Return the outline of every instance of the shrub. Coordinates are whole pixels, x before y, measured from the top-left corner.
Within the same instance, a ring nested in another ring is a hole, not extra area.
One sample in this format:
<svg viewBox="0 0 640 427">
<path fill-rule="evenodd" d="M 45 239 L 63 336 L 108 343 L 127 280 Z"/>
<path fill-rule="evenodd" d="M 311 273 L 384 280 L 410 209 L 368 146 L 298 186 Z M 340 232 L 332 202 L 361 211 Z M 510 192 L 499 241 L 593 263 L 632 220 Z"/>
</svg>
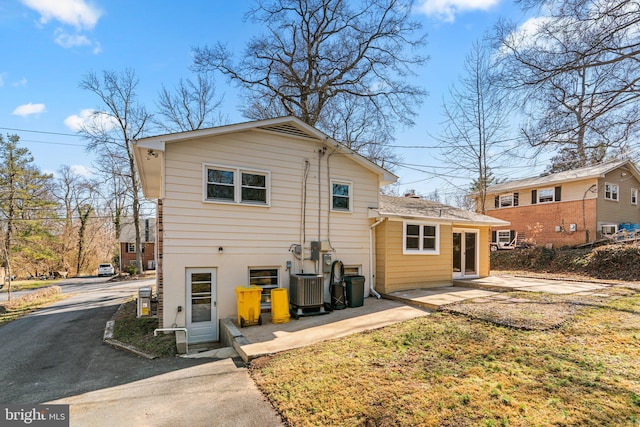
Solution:
<svg viewBox="0 0 640 427">
<path fill-rule="evenodd" d="M 129 265 L 124 268 L 124 270 L 125 272 L 131 275 L 136 275 L 138 272 L 138 270 L 136 266 L 134 265 Z"/>
</svg>

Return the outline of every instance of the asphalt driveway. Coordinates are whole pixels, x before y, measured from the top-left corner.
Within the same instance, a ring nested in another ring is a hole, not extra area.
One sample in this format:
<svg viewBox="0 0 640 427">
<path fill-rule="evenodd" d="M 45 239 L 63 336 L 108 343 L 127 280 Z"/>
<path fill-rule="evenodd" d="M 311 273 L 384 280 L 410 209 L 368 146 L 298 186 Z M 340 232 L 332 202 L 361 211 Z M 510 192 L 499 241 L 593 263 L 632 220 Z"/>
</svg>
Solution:
<svg viewBox="0 0 640 427">
<path fill-rule="evenodd" d="M 179 358 L 148 360 L 117 350 L 102 342 L 105 325 L 122 301 L 137 292 L 137 288 L 150 285 L 151 281 L 136 281 L 109 283 L 104 279 L 90 278 L 73 280 L 61 284 L 64 293 L 72 293 L 71 297 L 17 320 L 0 327 L 0 377 L 3 381 L 0 390 L 0 404 L 33 404 L 51 402 L 70 404 L 71 426 L 189 425 L 196 426 L 229 425 L 260 426 L 281 425 L 278 417 L 253 384 L 246 369 L 232 360 L 190 359 Z"/>
</svg>

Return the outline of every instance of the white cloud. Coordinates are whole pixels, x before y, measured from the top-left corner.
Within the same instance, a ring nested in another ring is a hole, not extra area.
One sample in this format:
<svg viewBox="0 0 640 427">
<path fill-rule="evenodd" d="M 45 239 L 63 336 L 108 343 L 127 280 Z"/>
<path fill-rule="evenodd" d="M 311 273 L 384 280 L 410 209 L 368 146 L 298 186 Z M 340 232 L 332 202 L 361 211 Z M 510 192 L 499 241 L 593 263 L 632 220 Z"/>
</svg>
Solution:
<svg viewBox="0 0 640 427">
<path fill-rule="evenodd" d="M 478 10 L 485 11 L 497 5 L 501 0 L 423 0 L 417 7 L 417 11 L 426 15 L 432 17 L 448 22 L 454 22 L 456 15 L 461 13 Z"/>
<path fill-rule="evenodd" d="M 12 83 L 12 86 L 16 87 L 25 86 L 27 85 L 27 80 L 24 76 L 23 78 L 19 80 Z"/>
<path fill-rule="evenodd" d="M 61 46 L 65 48 L 70 48 L 78 46 L 85 46 L 93 44 L 86 36 L 78 34 L 69 34 L 59 29 L 55 33 L 56 35 L 55 42 Z"/>
<path fill-rule="evenodd" d="M 94 175 L 94 171 L 90 168 L 86 166 L 82 165 L 73 165 L 71 166 L 70 167 L 71 171 L 77 175 L 85 177 L 90 177 Z"/>
<path fill-rule="evenodd" d="M 17 107 L 11 114 L 26 117 L 35 114 L 39 114 L 46 111 L 45 104 L 37 104 L 29 103 Z"/>
<path fill-rule="evenodd" d="M 6 71 L 5 73 L 0 73 L 0 87 L 4 85 L 5 79 L 7 75 Z"/>
<path fill-rule="evenodd" d="M 82 129 L 84 125 L 91 117 L 94 111 L 95 110 L 89 109 L 84 109 L 77 115 L 72 115 L 68 117 L 64 120 L 65 125 L 70 129 L 76 132 Z"/>
<path fill-rule="evenodd" d="M 24 5 L 36 11 L 40 14 L 40 21 L 43 25 L 51 20 L 56 20 L 66 24 L 71 25 L 79 29 L 91 29 L 95 27 L 102 13 L 101 10 L 83 0 L 21 0 Z"/>
<path fill-rule="evenodd" d="M 94 42 L 92 53 L 97 55 L 98 54 L 102 52 L 101 44 L 98 42 Z"/>
<path fill-rule="evenodd" d="M 551 48 L 553 42 L 544 37 L 544 33 L 542 30 L 545 26 L 553 22 L 553 18 L 546 16 L 539 16 L 531 18 L 524 22 L 514 31 L 509 35 L 507 41 L 509 45 L 521 49 L 536 46 Z M 500 54 L 506 54 L 508 53 L 502 45 L 499 51 Z"/>
<path fill-rule="evenodd" d="M 107 132 L 115 128 L 117 124 L 113 118 L 104 112 L 97 112 L 92 109 L 82 109 L 78 115 L 72 115 L 67 117 L 64 121 L 65 125 L 70 129 L 76 132 L 81 130 L 84 128 L 89 128 L 93 130 Z"/>
</svg>

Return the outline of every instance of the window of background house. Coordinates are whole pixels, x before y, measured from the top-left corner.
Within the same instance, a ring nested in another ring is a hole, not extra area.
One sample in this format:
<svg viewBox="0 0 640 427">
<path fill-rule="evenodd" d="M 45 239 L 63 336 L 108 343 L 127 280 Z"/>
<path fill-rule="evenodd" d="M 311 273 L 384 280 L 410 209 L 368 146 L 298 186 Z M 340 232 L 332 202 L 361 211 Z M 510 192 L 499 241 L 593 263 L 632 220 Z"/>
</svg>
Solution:
<svg viewBox="0 0 640 427">
<path fill-rule="evenodd" d="M 616 225 L 602 225 L 601 227 L 601 231 L 603 235 L 610 235 L 615 234 L 618 230 L 618 226 Z"/>
<path fill-rule="evenodd" d="M 511 241 L 511 231 L 509 230 L 498 230 L 497 233 L 497 243 L 509 244 Z"/>
<path fill-rule="evenodd" d="M 515 193 L 502 194 L 502 195 L 496 197 L 496 208 L 514 207 L 519 205 L 519 193 L 515 192 Z"/>
<path fill-rule="evenodd" d="M 126 250 L 127 253 L 135 253 L 136 251 L 135 243 L 127 243 Z"/>
<path fill-rule="evenodd" d="M 404 244 L 403 249 L 405 254 L 406 253 L 439 254 L 439 226 L 436 224 L 420 224 L 404 223 Z"/>
<path fill-rule="evenodd" d="M 279 268 L 249 268 L 249 281 L 250 285 L 258 286 L 262 288 L 261 309 L 270 309 L 271 305 L 271 290 L 279 287 Z"/>
<path fill-rule="evenodd" d="M 351 194 L 351 183 L 342 181 L 335 181 L 331 180 L 332 196 L 332 202 L 331 209 L 335 211 L 352 211 Z"/>
<path fill-rule="evenodd" d="M 555 191 L 554 188 L 548 188 L 544 189 L 540 189 L 538 192 L 538 203 L 554 202 L 554 195 Z"/>
<path fill-rule="evenodd" d="M 631 204 L 636 205 L 638 204 L 638 189 L 634 188 L 632 188 L 631 191 Z"/>
<path fill-rule="evenodd" d="M 618 199 L 618 185 L 616 184 L 609 183 L 605 183 L 605 196 L 604 194 L 605 199 L 610 200 L 617 201 Z"/>
</svg>

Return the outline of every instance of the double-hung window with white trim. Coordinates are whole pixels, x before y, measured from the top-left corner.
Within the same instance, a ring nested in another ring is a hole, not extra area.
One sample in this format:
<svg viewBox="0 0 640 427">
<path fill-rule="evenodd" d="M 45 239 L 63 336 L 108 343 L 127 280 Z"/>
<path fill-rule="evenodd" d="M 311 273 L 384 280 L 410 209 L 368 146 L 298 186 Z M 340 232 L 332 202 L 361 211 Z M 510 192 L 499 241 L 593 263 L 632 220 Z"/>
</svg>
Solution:
<svg viewBox="0 0 640 427">
<path fill-rule="evenodd" d="M 348 212 L 352 212 L 352 183 L 347 181 L 336 180 L 332 179 L 331 182 L 331 210 L 333 211 Z"/>
<path fill-rule="evenodd" d="M 546 203 L 555 201 L 555 189 L 553 188 L 546 188 L 538 190 L 537 194 L 538 198 L 538 203 Z"/>
<path fill-rule="evenodd" d="M 430 223 L 408 222 L 403 222 L 403 254 L 431 254 L 435 255 L 439 254 L 439 225 Z"/>
<path fill-rule="evenodd" d="M 637 205 L 638 203 L 638 189 L 636 188 L 631 188 L 631 204 L 633 205 Z"/>
<path fill-rule="evenodd" d="M 270 205 L 270 173 L 266 171 L 261 171 L 242 168 L 204 164 L 204 171 L 205 186 L 204 195 L 204 200 L 213 202 L 246 204 L 259 205 Z"/>
<path fill-rule="evenodd" d="M 605 183 L 605 190 L 604 198 L 607 200 L 618 201 L 619 197 L 618 196 L 618 188 L 619 188 L 617 184 L 609 183 Z"/>
<path fill-rule="evenodd" d="M 508 193 L 510 194 L 504 194 L 499 196 L 499 207 L 501 208 L 514 206 L 514 200 L 513 193 Z"/>
</svg>

